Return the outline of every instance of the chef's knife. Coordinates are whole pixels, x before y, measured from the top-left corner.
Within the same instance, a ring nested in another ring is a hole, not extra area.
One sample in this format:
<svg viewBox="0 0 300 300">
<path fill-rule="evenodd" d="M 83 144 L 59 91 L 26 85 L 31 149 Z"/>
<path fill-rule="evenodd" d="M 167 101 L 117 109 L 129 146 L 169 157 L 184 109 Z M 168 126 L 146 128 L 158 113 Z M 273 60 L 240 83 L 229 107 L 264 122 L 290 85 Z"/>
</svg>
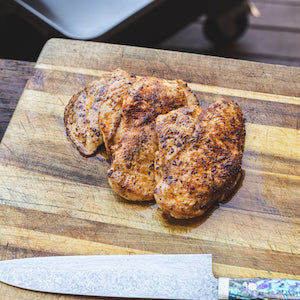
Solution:
<svg viewBox="0 0 300 300">
<path fill-rule="evenodd" d="M 300 299 L 300 281 L 285 279 L 242 279 L 214 278 L 212 271 L 212 256 L 197 254 L 170 254 L 166 255 L 124 255 L 72 256 L 40 257 L 0 261 L 0 281 L 18 287 L 43 292 L 92 296 L 115 297 L 134 298 L 215 300 L 220 299 Z"/>
</svg>

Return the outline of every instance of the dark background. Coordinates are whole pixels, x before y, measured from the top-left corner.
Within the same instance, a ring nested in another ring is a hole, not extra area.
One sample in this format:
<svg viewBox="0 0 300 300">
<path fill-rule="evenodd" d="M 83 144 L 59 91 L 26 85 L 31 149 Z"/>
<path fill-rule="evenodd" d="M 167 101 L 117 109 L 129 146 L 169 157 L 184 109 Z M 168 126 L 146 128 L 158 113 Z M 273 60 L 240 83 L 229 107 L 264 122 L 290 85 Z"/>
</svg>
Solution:
<svg viewBox="0 0 300 300">
<path fill-rule="evenodd" d="M 244 35 L 233 44 L 217 46 L 207 40 L 203 33 L 203 22 L 204 18 L 200 13 L 192 22 L 181 28 L 174 34 L 167 35 L 165 39 L 157 44 L 146 44 L 143 46 L 175 50 L 242 59 L 263 62 L 293 66 L 300 66 L 300 0 L 255 0 L 253 1 L 261 13 L 261 18 L 249 17 L 249 25 Z M 43 26 L 42 22 L 12 1 L 6 0 L 0 0 L 0 33 L 1 37 L 0 58 L 32 61 L 36 60 L 43 46 L 48 39 L 52 37 L 62 37 L 60 34 L 47 26 Z M 169 14 L 170 18 L 176 14 L 175 10 Z M 115 39 L 113 42 L 118 43 Z"/>
</svg>

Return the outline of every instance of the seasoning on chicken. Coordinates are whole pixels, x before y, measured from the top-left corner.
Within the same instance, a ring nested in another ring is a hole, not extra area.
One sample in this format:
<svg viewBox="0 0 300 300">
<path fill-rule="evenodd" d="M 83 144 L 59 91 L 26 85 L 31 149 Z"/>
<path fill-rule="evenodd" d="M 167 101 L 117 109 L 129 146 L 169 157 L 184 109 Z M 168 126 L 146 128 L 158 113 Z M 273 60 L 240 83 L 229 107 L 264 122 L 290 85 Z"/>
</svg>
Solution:
<svg viewBox="0 0 300 300">
<path fill-rule="evenodd" d="M 124 98 L 120 126 L 117 130 L 118 142 L 116 142 L 112 148 L 112 162 L 111 167 L 108 173 L 110 185 L 117 193 L 128 200 L 137 201 L 154 200 L 155 177 L 154 166 L 154 158 L 157 147 L 157 141 L 155 129 L 155 121 L 158 116 L 183 106 L 197 104 L 197 99 L 187 86 L 183 81 L 169 81 L 152 77 L 142 77 L 133 84 L 128 95 Z"/>
<path fill-rule="evenodd" d="M 221 99 L 202 111 L 199 107 L 180 108 L 165 115 L 157 116 L 156 127 L 158 139 L 158 149 L 155 162 L 157 184 L 154 193 L 155 199 L 166 218 L 170 216 L 180 219 L 187 219 L 202 215 L 216 202 L 221 201 L 232 191 L 241 173 L 241 164 L 245 133 L 244 118 L 240 109 L 237 104 L 227 100 Z"/>
<path fill-rule="evenodd" d="M 77 148 L 82 155 L 89 156 L 95 154 L 99 146 L 104 142 L 109 150 L 111 141 L 120 122 L 121 109 L 123 98 L 131 85 L 135 81 L 135 77 L 131 77 L 128 73 L 120 69 L 118 69 L 113 72 L 106 73 L 98 79 L 93 81 L 82 90 L 73 96 L 65 108 L 64 117 L 64 121 L 67 135 L 71 141 Z M 99 125 L 99 117 L 101 121 Z"/>
<path fill-rule="evenodd" d="M 199 106 L 197 99 L 185 82 L 180 80 L 172 81 L 151 77 L 137 77 L 122 70 L 118 69 L 92 82 L 81 91 L 71 98 L 65 109 L 64 120 L 68 137 L 82 154 L 88 156 L 95 154 L 99 146 L 104 142 L 108 154 L 112 162 L 108 174 L 110 186 L 121 196 L 132 201 L 143 201 L 155 199 L 165 216 L 172 216 L 176 218 L 190 218 L 201 215 L 217 201 L 222 201 L 233 189 L 241 172 L 241 163 L 245 134 L 244 119 L 241 111 L 237 104 L 227 100 L 221 99 L 204 110 Z"/>
</svg>

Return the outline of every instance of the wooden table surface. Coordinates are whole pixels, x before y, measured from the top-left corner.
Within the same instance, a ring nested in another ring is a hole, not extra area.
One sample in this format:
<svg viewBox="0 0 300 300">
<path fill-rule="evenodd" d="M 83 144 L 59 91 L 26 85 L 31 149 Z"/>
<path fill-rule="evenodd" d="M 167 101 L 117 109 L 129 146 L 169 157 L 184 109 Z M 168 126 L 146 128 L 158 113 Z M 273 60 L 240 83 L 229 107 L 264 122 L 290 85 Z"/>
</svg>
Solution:
<svg viewBox="0 0 300 300">
<path fill-rule="evenodd" d="M 23 91 L 27 81 L 34 73 L 34 67 L 35 63 L 31 62 L 2 59 L 0 59 L 0 124 L 0 141 L 1 141 L 10 120 L 20 97 Z"/>
<path fill-rule="evenodd" d="M 1 108 L 1 132 L 4 132 L 16 103 L 17 107 L 0 145 L 0 259 L 55 255 L 94 254 L 185 253 L 213 253 L 213 269 L 215 276 L 300 278 L 300 152 L 299 129 L 300 95 L 300 68 L 295 68 L 233 60 L 192 54 L 89 42 L 53 39 L 46 44 L 36 64 L 16 61 L 0 60 Z M 70 97 L 88 83 L 100 75 L 119 67 L 138 75 L 152 75 L 168 79 L 180 78 L 187 81 L 198 97 L 200 106 L 206 107 L 221 96 L 232 99 L 239 103 L 246 117 L 246 142 L 243 160 L 244 178 L 239 188 L 230 201 L 215 207 L 204 217 L 186 221 L 164 221 L 155 203 L 131 203 L 120 198 L 109 187 L 106 174 L 108 163 L 100 154 L 90 159 L 81 157 L 66 139 L 63 123 L 63 109 Z M 52 295 L 20 290 L 0 283 L 0 299 L 71 299 L 71 296 Z M 28 82 L 19 101 L 19 97 L 28 78 Z"/>
</svg>

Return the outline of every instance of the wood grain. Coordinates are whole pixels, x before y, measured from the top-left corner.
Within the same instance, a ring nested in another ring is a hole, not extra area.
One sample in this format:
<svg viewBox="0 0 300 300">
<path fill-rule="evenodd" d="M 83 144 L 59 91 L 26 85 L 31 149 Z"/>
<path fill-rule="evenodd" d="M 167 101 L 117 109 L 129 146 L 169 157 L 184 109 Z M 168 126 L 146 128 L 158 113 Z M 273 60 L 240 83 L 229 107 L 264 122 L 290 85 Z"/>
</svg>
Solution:
<svg viewBox="0 0 300 300">
<path fill-rule="evenodd" d="M 11 118 L 18 101 L 28 79 L 33 75 L 33 71 L 34 63 L 30 62 L 17 61 L 5 60 L 1 59 L 0 62 L 0 113 L 1 117 L 0 122 L 0 142 L 5 132 Z"/>
<path fill-rule="evenodd" d="M 276 66 L 183 53 L 98 43 L 53 39 L 46 44 L 35 67 L 35 73 L 27 85 L 0 146 L 0 259 L 49 255 L 78 254 L 212 253 L 214 262 L 213 270 L 216 276 L 247 277 L 260 276 L 271 277 L 300 278 L 300 150 L 299 127 L 300 97 L 300 69 Z M 98 76 L 119 67 L 139 75 L 152 75 L 169 79 L 179 78 L 189 81 L 203 108 L 222 96 L 238 101 L 246 117 L 246 141 L 243 162 L 244 176 L 238 189 L 230 200 L 213 208 L 204 217 L 186 221 L 163 219 L 155 203 L 131 203 L 117 196 L 109 187 L 106 174 L 109 165 L 103 149 L 96 157 L 86 158 L 79 155 L 66 138 L 63 122 L 64 106 L 72 95 Z M 0 284 L 1 299 L 21 297 L 25 299 L 61 299 L 59 295 L 48 295 L 20 290 Z M 62 299 L 71 299 L 75 297 L 65 295 Z"/>
<path fill-rule="evenodd" d="M 209 41 L 205 39 L 203 32 L 203 23 L 197 22 L 183 29 L 176 35 L 171 37 L 162 43 L 162 47 L 169 49 L 179 49 L 182 51 L 187 51 L 197 53 L 209 53 L 213 55 L 221 56 L 222 54 L 230 57 L 241 58 L 245 57 L 249 59 L 257 59 L 274 61 L 274 63 L 281 58 L 282 60 L 295 60 L 295 65 L 299 64 L 299 50 L 300 45 L 299 36 L 299 32 L 292 30 L 288 31 L 280 30 L 275 30 L 257 25 L 249 28 L 243 37 L 241 37 L 235 45 L 222 48 L 213 47 Z"/>
<path fill-rule="evenodd" d="M 171 49 L 179 51 L 183 51 L 227 57 L 236 58 L 268 63 L 295 66 L 300 66 L 299 54 L 300 20 L 299 22 L 300 1 L 268 0 L 253 0 L 252 2 L 256 5 L 261 15 L 260 17 L 249 16 L 249 25 L 243 36 L 234 43 L 226 46 L 220 46 L 214 45 L 208 41 L 203 32 L 203 29 L 205 17 L 201 17 L 194 22 L 183 28 L 172 36 L 168 37 L 160 46 L 164 49 Z"/>
<path fill-rule="evenodd" d="M 281 3 L 271 3 L 265 2 L 261 3 L 256 0 L 255 4 L 259 11 L 261 15 L 259 18 L 252 16 L 250 22 L 252 27 L 257 27 L 259 26 L 267 28 L 278 28 L 278 30 L 287 30 L 300 31 L 300 22 L 299 18 L 300 8 L 300 1 L 296 4 L 290 4 L 286 1 L 282 1 Z M 273 12 L 270 15 L 270 9 Z"/>
</svg>

